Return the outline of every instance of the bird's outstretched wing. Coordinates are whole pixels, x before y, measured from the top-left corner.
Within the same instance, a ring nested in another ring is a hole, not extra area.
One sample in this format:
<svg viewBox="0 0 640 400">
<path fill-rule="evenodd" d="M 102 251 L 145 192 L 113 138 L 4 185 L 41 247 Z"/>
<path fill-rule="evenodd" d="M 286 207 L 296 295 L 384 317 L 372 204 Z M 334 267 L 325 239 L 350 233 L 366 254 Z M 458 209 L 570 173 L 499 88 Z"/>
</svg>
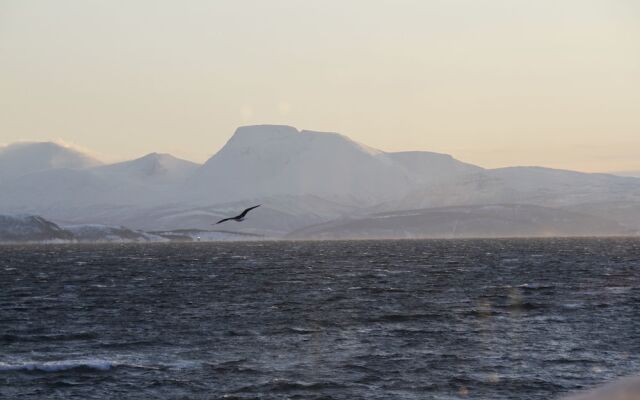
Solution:
<svg viewBox="0 0 640 400">
<path fill-rule="evenodd" d="M 242 218 L 250 211 L 260 206 L 261 205 L 257 205 L 246 209 L 239 215 L 235 218 Z"/>
<path fill-rule="evenodd" d="M 226 218 L 219 221 L 215 224 L 215 225 L 231 220 L 235 220 L 240 221 L 245 217 L 248 212 L 260 206 L 261 205 L 257 205 L 246 209 L 240 214 L 234 217 Z"/>
</svg>

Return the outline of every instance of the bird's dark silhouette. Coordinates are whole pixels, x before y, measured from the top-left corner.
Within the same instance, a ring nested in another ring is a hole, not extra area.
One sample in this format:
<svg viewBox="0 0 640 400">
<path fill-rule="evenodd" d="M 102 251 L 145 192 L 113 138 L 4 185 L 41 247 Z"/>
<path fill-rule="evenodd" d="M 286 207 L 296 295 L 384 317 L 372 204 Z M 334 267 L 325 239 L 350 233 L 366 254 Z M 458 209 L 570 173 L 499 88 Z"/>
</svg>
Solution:
<svg viewBox="0 0 640 400">
<path fill-rule="evenodd" d="M 243 221 L 248 212 L 260 206 L 261 205 L 257 205 L 246 209 L 240 214 L 234 217 L 226 218 L 222 219 L 215 224 L 216 225 L 230 220 L 234 220 L 238 222 Z"/>
</svg>

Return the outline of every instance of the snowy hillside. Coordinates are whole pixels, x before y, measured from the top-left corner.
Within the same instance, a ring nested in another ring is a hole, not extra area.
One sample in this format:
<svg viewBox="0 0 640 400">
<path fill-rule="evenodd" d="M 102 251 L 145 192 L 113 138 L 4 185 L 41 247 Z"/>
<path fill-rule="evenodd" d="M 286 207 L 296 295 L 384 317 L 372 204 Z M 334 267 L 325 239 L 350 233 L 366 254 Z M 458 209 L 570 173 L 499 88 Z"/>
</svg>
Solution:
<svg viewBox="0 0 640 400">
<path fill-rule="evenodd" d="M 117 227 L 95 224 L 89 224 L 87 225 L 63 225 L 62 227 L 73 235 L 74 240 L 81 242 L 137 242 L 164 241 L 160 236 L 150 234 L 140 231 L 136 231 L 123 227 Z"/>
<path fill-rule="evenodd" d="M 295 239 L 350 239 L 413 238 L 520 237 L 571 236 L 614 235 L 634 233 L 617 223 L 598 217 L 550 208 L 526 205 L 485 205 L 478 206 L 434 208 L 377 214 L 362 218 L 336 220 L 331 222 L 309 227 L 292 233 L 287 237 Z"/>
<path fill-rule="evenodd" d="M 612 173 L 614 175 L 628 177 L 633 177 L 640 178 L 640 170 L 638 171 L 623 171 Z"/>
<path fill-rule="evenodd" d="M 200 165 L 189 161 L 180 159 L 168 154 L 151 153 L 143 157 L 133 160 L 103 166 L 95 168 L 95 172 L 118 179 L 144 181 L 147 183 L 166 183 L 183 181 L 196 171 Z"/>
<path fill-rule="evenodd" d="M 0 147 L 0 181 L 16 178 L 30 173 L 58 168 L 79 169 L 83 169 L 97 166 L 101 164 L 98 160 L 73 149 L 52 142 L 26 143 L 17 143 L 2 147 Z"/>
<path fill-rule="evenodd" d="M 568 207 L 592 203 L 623 202 L 637 202 L 640 206 L 640 179 L 603 174 L 592 174 L 536 167 L 515 167 L 481 171 L 427 184 L 405 196 L 373 207 L 372 211 L 385 211 L 465 205 L 508 203 L 517 204 L 528 204 L 553 207 Z"/>
<path fill-rule="evenodd" d="M 572 204 L 619 200 L 631 200 L 640 201 L 640 178 L 622 177 L 606 174 L 589 174 L 571 171 L 537 167 L 511 167 L 492 170 L 485 172 L 491 177 L 503 181 L 517 192 L 521 193 L 528 203 L 553 206 L 564 206 Z"/>
<path fill-rule="evenodd" d="M 217 229 L 235 231 L 240 234 L 248 233 L 272 237 L 279 237 L 308 225 L 320 223 L 347 215 L 353 212 L 353 208 L 313 196 L 279 196 L 269 198 L 199 206 L 171 204 L 154 207 L 119 207 L 96 209 L 93 217 L 99 220 L 104 220 L 111 224 L 121 225 L 149 231 L 164 231 L 180 229 L 191 229 L 206 230 Z M 240 223 L 232 221 L 216 226 L 212 225 L 222 218 L 235 215 L 249 204 L 253 205 L 261 203 L 262 207 L 253 211 L 251 217 Z M 70 210 L 64 213 L 58 213 L 56 218 L 71 223 L 84 223 L 84 218 L 78 218 L 76 212 Z M 87 211 L 82 210 L 81 214 L 86 214 Z"/>
<path fill-rule="evenodd" d="M 401 166 L 410 178 L 418 184 L 432 184 L 438 182 L 446 182 L 452 179 L 470 175 L 484 170 L 477 166 L 461 162 L 449 155 L 430 152 L 408 151 L 406 152 L 384 153 L 395 164 Z"/>
<path fill-rule="evenodd" d="M 135 160 L 92 168 L 80 169 L 58 168 L 29 173 L 5 182 L 0 182 L 0 209 L 8 212 L 43 213 L 60 219 L 77 221 L 73 214 L 80 218 L 80 222 L 101 223 L 112 223 L 109 219 L 99 220 L 83 217 L 97 215 L 106 209 L 111 210 L 123 208 L 133 210 L 137 207 L 144 208 L 169 203 L 180 191 L 176 189 L 198 168 L 198 164 L 176 158 L 169 155 L 162 155 L 154 153 Z"/>
<path fill-rule="evenodd" d="M 4 215 L 0 214 L 0 242 L 46 241 L 63 241 L 72 240 L 73 236 L 70 232 L 66 231 L 55 224 L 41 217 L 32 215 Z"/>
<path fill-rule="evenodd" d="M 563 207 L 563 209 L 588 214 L 614 221 L 640 233 L 640 202 L 636 201 L 611 201 L 607 202 L 585 203 Z"/>
</svg>

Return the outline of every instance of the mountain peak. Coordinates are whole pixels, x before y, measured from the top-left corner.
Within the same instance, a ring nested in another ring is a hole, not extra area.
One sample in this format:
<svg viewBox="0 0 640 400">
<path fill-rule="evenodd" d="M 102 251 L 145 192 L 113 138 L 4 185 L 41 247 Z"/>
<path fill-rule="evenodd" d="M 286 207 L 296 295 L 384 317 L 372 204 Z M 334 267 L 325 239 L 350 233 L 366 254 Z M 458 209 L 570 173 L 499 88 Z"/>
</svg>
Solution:
<svg viewBox="0 0 640 400">
<path fill-rule="evenodd" d="M 249 126 L 243 126 L 236 129 L 236 130 L 225 146 L 242 147 L 259 145 L 265 142 L 277 140 L 279 141 L 294 138 L 300 133 L 296 128 L 284 125 L 253 125 Z"/>
<path fill-rule="evenodd" d="M 84 153 L 66 146 L 53 142 L 17 142 L 0 148 L 0 181 L 2 178 L 9 179 L 35 172 L 51 169 L 61 168 L 76 169 L 84 169 L 97 166 L 101 164 L 101 162 Z"/>
<path fill-rule="evenodd" d="M 234 201 L 261 195 L 323 195 L 329 198 L 358 198 L 368 202 L 381 198 L 386 199 L 394 193 L 404 192 L 406 184 L 405 173 L 389 164 L 381 152 L 355 142 L 344 135 L 328 132 L 300 131 L 292 126 L 274 125 L 259 125 L 238 128 L 233 136 L 221 150 L 207 161 L 199 171 L 194 184 L 206 191 L 209 198 L 214 198 L 218 201 Z M 380 179 L 390 182 L 387 186 L 376 184 Z"/>
<path fill-rule="evenodd" d="M 154 152 L 147 154 L 137 159 L 138 160 L 154 160 L 160 162 L 170 160 L 179 160 L 187 162 L 189 161 L 183 160 L 182 160 L 168 153 L 161 153 Z"/>
<path fill-rule="evenodd" d="M 261 148 L 274 145 L 279 148 L 282 145 L 292 150 L 291 146 L 297 147 L 308 148 L 312 143 L 317 144 L 321 142 L 329 146 L 338 146 L 346 144 L 372 155 L 383 153 L 378 150 L 354 141 L 347 136 L 334 132 L 326 132 L 307 130 L 299 130 L 294 127 L 286 125 L 270 125 L 252 125 L 239 127 L 225 146 L 225 148 Z"/>
<path fill-rule="evenodd" d="M 187 176 L 198 168 L 198 164 L 178 158 L 170 154 L 153 152 L 136 159 L 113 164 L 101 167 L 97 170 L 111 174 L 116 174 L 129 177 L 146 178 L 153 178 L 176 179 Z"/>
</svg>

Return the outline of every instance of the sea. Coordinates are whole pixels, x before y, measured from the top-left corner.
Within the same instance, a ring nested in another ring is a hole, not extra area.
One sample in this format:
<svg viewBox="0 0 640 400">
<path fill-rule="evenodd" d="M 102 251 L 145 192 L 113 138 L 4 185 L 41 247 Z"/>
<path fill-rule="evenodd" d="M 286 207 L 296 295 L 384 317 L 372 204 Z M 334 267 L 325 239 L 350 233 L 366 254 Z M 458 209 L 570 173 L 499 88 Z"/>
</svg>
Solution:
<svg viewBox="0 0 640 400">
<path fill-rule="evenodd" d="M 622 377 L 640 374 L 640 238 L 353 241 L 36 245 L 0 246 L 0 399 L 522 399 L 554 399 Z"/>
</svg>

